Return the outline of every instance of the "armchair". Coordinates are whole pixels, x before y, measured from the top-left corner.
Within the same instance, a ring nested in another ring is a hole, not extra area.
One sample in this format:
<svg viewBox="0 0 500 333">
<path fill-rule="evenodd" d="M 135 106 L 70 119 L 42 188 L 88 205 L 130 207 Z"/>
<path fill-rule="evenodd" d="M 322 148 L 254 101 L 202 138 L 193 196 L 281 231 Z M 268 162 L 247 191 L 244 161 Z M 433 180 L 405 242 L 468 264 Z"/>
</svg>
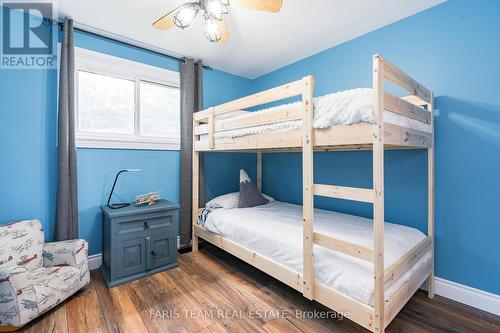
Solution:
<svg viewBox="0 0 500 333">
<path fill-rule="evenodd" d="M 88 269 L 88 243 L 81 239 L 49 243 L 44 243 L 44 233 L 40 222 L 36 220 L 27 220 L 0 226 L 0 331 L 15 330 L 60 303 L 90 282 L 90 277 Z"/>
</svg>

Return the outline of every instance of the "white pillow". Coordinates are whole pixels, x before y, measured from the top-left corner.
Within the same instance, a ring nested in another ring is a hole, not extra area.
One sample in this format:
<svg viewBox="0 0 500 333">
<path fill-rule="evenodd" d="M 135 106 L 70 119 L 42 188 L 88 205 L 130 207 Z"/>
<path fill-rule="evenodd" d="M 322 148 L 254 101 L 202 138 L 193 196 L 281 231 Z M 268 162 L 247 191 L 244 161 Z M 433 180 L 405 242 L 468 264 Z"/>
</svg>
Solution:
<svg viewBox="0 0 500 333">
<path fill-rule="evenodd" d="M 239 197 L 240 196 L 239 192 L 234 192 L 228 194 L 222 195 L 215 198 L 206 203 L 206 207 L 215 208 L 220 208 L 231 209 L 236 208 L 238 207 Z M 262 195 L 270 202 L 274 201 L 276 200 L 272 197 L 265 194 Z"/>
<path fill-rule="evenodd" d="M 276 200 L 272 197 L 263 193 L 262 194 L 264 197 L 265 198 L 270 202 L 272 202 Z"/>
</svg>

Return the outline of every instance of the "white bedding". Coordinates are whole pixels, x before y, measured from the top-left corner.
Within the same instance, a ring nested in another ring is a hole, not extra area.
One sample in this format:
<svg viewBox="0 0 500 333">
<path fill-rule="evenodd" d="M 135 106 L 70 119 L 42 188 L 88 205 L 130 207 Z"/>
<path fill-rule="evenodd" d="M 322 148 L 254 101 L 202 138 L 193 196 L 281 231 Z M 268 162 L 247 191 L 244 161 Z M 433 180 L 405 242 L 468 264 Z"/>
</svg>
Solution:
<svg viewBox="0 0 500 333">
<path fill-rule="evenodd" d="M 275 201 L 264 205 L 250 208 L 230 209 L 216 209 L 210 213 L 204 225 L 205 228 L 285 265 L 297 272 L 302 272 L 302 206 Z M 363 260 L 315 245 L 315 277 L 321 282 L 348 296 L 366 304 L 373 305 L 373 265 Z M 367 247 L 373 248 L 373 224 L 371 219 L 323 210 L 315 209 L 314 214 L 314 231 L 332 236 Z M 384 239 L 385 245 L 385 264 L 386 268 L 400 258 L 425 238 L 424 234 L 416 229 L 386 222 Z M 430 258 L 429 252 L 414 267 L 412 271 L 407 273 L 385 293 L 387 298 Z"/>
<path fill-rule="evenodd" d="M 373 112 L 372 89 L 364 88 L 358 88 L 329 94 L 314 98 L 314 128 L 319 129 L 324 129 L 336 125 L 347 125 L 362 122 L 369 123 L 373 123 Z M 302 120 L 294 120 L 232 130 L 222 131 L 215 133 L 215 140 L 240 137 L 247 135 L 289 131 L 302 127 Z M 383 116 L 385 122 L 401 126 L 426 132 L 430 132 L 430 126 L 414 119 L 387 111 L 385 111 Z M 274 110 L 287 108 L 294 104 L 302 102 L 297 102 L 289 104 L 284 104 L 273 107 L 260 110 L 254 112 L 268 112 Z M 200 136 L 200 140 L 206 140 L 209 136 L 206 134 Z M 238 118 L 248 117 L 248 114 L 241 113 Z M 208 129 L 208 125 L 200 125 L 200 128 Z"/>
</svg>

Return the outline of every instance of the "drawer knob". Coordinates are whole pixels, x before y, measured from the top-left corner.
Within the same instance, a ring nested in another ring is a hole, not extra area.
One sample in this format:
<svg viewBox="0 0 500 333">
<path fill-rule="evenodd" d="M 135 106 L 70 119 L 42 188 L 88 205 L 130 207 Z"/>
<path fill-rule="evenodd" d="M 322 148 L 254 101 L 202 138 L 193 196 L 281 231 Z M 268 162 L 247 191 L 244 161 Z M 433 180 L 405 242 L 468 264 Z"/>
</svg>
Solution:
<svg viewBox="0 0 500 333">
<path fill-rule="evenodd" d="M 157 256 L 158 253 L 157 252 L 153 250 L 152 252 L 151 250 L 151 255 L 156 256 Z"/>
<path fill-rule="evenodd" d="M 144 221 L 144 229 L 149 229 L 149 226 L 148 221 Z"/>
</svg>

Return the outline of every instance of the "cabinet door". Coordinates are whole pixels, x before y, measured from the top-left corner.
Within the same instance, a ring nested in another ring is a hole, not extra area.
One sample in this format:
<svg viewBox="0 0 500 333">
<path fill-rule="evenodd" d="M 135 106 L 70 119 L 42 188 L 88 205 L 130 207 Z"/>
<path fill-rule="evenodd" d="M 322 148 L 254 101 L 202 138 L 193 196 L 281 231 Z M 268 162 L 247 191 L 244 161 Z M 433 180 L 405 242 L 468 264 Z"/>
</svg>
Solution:
<svg viewBox="0 0 500 333">
<path fill-rule="evenodd" d="M 115 249 L 115 259 L 117 263 L 116 268 L 116 277 L 120 277 L 127 276 L 146 271 L 145 258 L 145 239 L 143 238 L 119 242 Z"/>
<path fill-rule="evenodd" d="M 148 240 L 149 245 L 148 248 L 149 253 L 147 254 L 149 259 L 148 264 L 148 269 L 152 270 L 171 263 L 175 261 L 176 257 L 176 242 L 174 238 L 175 233 L 171 232 L 162 232 L 162 233 L 151 235 Z"/>
</svg>

